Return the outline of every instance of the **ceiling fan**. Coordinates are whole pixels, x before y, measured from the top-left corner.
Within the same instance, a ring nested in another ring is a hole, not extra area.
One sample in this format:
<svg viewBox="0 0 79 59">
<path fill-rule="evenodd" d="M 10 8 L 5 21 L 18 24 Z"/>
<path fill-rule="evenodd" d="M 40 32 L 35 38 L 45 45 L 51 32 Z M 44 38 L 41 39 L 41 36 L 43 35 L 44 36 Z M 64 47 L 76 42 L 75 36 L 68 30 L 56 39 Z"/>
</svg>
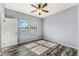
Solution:
<svg viewBox="0 0 79 59">
<path fill-rule="evenodd" d="M 44 12 L 48 13 L 49 11 L 48 10 L 44 10 L 44 6 L 45 7 L 49 4 L 45 3 L 43 5 L 40 3 L 36 6 L 32 4 L 30 5 L 32 6 L 37 9 L 30 12 L 32 13 L 34 12 L 38 12 L 38 13 L 40 16 L 42 12 Z"/>
</svg>

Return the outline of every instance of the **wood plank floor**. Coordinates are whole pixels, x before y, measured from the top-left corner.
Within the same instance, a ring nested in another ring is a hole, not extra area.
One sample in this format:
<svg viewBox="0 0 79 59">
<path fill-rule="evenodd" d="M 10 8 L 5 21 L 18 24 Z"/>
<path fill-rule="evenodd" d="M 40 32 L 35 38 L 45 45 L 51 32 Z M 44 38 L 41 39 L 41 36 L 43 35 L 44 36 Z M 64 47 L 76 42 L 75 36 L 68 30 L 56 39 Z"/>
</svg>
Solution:
<svg viewBox="0 0 79 59">
<path fill-rule="evenodd" d="M 63 46 L 63 45 L 52 42 L 44 40 L 37 40 L 39 41 L 35 41 L 28 43 L 19 45 L 11 47 L 9 47 L 2 49 L 2 56 L 77 56 L 77 50 L 66 46 Z"/>
</svg>

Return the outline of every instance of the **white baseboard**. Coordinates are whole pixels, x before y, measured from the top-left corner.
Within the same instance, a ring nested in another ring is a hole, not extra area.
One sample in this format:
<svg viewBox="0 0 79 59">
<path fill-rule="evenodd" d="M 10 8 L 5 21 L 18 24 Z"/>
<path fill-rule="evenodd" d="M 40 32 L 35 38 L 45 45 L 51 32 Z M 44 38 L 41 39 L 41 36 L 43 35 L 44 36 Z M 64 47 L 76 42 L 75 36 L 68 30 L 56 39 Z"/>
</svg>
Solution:
<svg viewBox="0 0 79 59">
<path fill-rule="evenodd" d="M 63 42 L 54 41 L 49 38 L 45 37 L 42 38 L 46 40 L 47 40 L 58 43 L 58 44 L 62 44 L 62 45 L 70 47 L 78 50 L 78 48 L 76 47 L 71 46 L 67 44 L 61 43 Z"/>
<path fill-rule="evenodd" d="M 72 48 L 77 49 L 78 53 L 77 54 L 79 57 L 79 49 L 75 47 L 69 45 L 59 42 L 50 40 L 46 38 L 42 38 L 49 41 L 55 42 L 59 44 L 61 44 L 65 46 L 71 47 Z"/>
</svg>

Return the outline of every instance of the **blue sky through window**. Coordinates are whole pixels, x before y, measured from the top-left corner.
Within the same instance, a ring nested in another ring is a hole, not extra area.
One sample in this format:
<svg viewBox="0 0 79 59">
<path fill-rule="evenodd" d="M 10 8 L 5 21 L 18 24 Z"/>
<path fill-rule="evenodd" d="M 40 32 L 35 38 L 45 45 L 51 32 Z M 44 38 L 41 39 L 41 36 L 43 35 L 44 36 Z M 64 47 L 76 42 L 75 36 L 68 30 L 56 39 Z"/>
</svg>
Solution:
<svg viewBox="0 0 79 59">
<path fill-rule="evenodd" d="M 27 27 L 27 23 L 26 20 L 20 19 L 19 22 L 19 28 L 26 28 Z"/>
</svg>

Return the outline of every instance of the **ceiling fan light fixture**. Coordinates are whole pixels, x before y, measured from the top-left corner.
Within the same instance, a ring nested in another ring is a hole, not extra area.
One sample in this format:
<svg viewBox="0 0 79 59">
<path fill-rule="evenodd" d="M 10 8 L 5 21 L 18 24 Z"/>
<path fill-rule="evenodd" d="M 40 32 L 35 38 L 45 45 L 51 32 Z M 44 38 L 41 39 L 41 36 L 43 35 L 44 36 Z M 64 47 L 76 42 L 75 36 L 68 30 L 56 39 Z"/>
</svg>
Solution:
<svg viewBox="0 0 79 59">
<path fill-rule="evenodd" d="M 41 14 L 42 10 L 43 9 L 38 9 L 37 12 L 39 13 L 40 12 Z"/>
<path fill-rule="evenodd" d="M 48 10 L 43 10 L 48 4 L 46 2 L 45 4 L 41 5 L 43 4 L 38 4 L 38 6 L 36 6 L 32 4 L 30 5 L 33 6 L 35 8 L 37 9 L 30 12 L 33 12 L 31 13 L 36 12 L 37 12 L 40 16 L 42 12 L 48 13 Z"/>
</svg>

